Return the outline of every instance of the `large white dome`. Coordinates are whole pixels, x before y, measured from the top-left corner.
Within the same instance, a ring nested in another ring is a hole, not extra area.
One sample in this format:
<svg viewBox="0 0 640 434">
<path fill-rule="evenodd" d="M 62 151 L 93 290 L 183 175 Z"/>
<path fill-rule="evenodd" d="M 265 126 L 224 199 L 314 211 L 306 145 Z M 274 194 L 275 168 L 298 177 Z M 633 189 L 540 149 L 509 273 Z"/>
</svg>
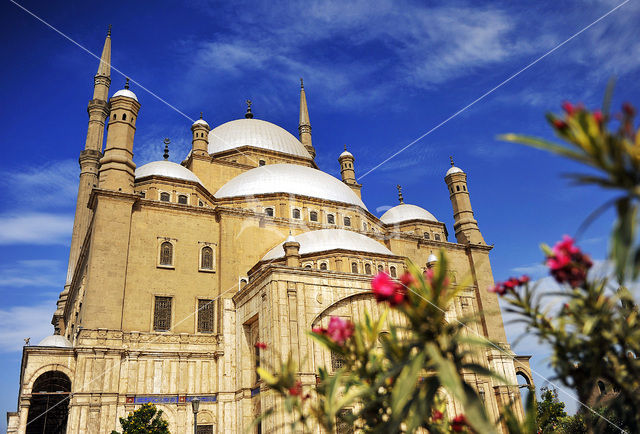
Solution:
<svg viewBox="0 0 640 434">
<path fill-rule="evenodd" d="M 300 244 L 300 248 L 299 252 L 301 255 L 327 251 L 338 249 L 369 253 L 388 255 L 394 255 L 387 247 L 371 238 L 356 232 L 340 229 L 324 229 L 303 233 L 295 236 L 295 240 Z M 271 249 L 261 260 L 266 261 L 284 257 L 284 253 L 283 242 Z"/>
<path fill-rule="evenodd" d="M 274 164 L 257 167 L 241 174 L 233 178 L 221 187 L 215 194 L 215 198 L 221 198 L 274 193 L 285 193 L 302 196 L 306 196 L 354 205 L 367 209 L 360 198 L 344 183 L 330 175 L 319 170 L 304 166 L 291 164 Z"/>
<path fill-rule="evenodd" d="M 185 167 L 173 162 L 166 160 L 162 160 L 149 163 L 135 169 L 135 178 L 140 179 L 149 176 L 159 176 L 195 182 L 202 184 L 200 180 L 195 174 Z"/>
<path fill-rule="evenodd" d="M 400 204 L 390 209 L 384 213 L 380 219 L 384 224 L 394 224 L 411 220 L 427 220 L 425 221 L 439 222 L 431 213 L 424 209 L 415 205 L 407 204 Z"/>
<path fill-rule="evenodd" d="M 251 146 L 287 154 L 299 157 L 311 159 L 311 156 L 302 143 L 286 130 L 274 124 L 262 120 L 245 118 L 231 121 L 223 124 L 215 128 L 209 132 L 209 141 L 208 152 L 211 154 L 217 153 L 244 146 Z"/>
</svg>

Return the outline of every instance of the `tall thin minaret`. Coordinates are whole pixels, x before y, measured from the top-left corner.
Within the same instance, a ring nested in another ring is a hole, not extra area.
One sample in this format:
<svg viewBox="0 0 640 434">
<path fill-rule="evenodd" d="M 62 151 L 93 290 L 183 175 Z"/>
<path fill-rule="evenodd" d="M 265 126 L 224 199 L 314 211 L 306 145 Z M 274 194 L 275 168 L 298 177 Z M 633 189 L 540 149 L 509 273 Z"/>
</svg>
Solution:
<svg viewBox="0 0 640 434">
<path fill-rule="evenodd" d="M 89 119 L 87 135 L 84 149 L 80 154 L 79 160 L 80 168 L 80 175 L 75 215 L 66 280 L 64 289 L 61 293 L 57 305 L 57 309 L 52 320 L 56 333 L 63 332 L 62 317 L 70 286 L 83 242 L 85 238 L 88 226 L 92 216 L 92 211 L 87 207 L 91 190 L 98 185 L 98 177 L 99 161 L 102 156 L 102 151 L 105 123 L 109 115 L 108 94 L 111 81 L 110 74 L 111 52 L 111 26 L 109 26 L 97 72 L 94 78 L 94 88 L 93 97 L 90 101 L 87 108 Z"/>
<path fill-rule="evenodd" d="M 316 153 L 314 148 L 312 144 L 311 127 L 308 110 L 305 91 L 303 83 L 303 78 L 300 79 L 301 84 L 300 107 L 299 130 L 299 137 L 301 142 L 305 147 L 312 157 L 315 159 Z"/>
<path fill-rule="evenodd" d="M 467 176 L 463 170 L 455 166 L 453 162 L 453 157 L 450 157 L 451 165 L 445 176 L 445 181 L 448 187 L 454 213 L 454 228 L 457 241 L 461 244 L 486 244 L 475 220 L 474 215 L 470 201 L 469 193 L 467 189 Z"/>
</svg>

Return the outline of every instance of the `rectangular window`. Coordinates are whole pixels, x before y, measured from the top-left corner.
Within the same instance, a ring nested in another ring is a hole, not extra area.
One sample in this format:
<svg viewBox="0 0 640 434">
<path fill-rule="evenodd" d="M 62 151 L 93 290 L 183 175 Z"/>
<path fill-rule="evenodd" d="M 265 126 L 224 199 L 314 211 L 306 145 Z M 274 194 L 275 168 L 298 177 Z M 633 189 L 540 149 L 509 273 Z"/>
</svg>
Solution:
<svg viewBox="0 0 640 434">
<path fill-rule="evenodd" d="M 353 418 L 353 413 L 351 409 L 343 409 L 338 412 L 336 420 L 336 434 L 354 434 L 354 427 L 351 421 L 352 416 Z"/>
<path fill-rule="evenodd" d="M 154 316 L 154 320 L 153 329 L 156 331 L 166 331 L 170 330 L 171 326 L 171 319 L 172 299 L 173 298 L 169 297 L 155 296 Z"/>
<path fill-rule="evenodd" d="M 214 328 L 214 317 L 213 300 L 209 299 L 198 299 L 198 332 L 205 333 L 212 333 Z"/>
<path fill-rule="evenodd" d="M 331 351 L 331 361 L 332 371 L 336 371 L 344 366 L 345 361 L 342 355 L 339 354 L 334 351 Z"/>
</svg>

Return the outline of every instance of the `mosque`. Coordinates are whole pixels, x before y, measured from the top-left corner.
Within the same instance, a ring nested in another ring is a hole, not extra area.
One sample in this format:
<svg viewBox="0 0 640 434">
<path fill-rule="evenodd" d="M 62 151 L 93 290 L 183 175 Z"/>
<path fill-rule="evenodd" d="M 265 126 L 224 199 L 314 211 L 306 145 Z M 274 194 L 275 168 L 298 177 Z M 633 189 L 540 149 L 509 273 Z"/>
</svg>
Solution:
<svg viewBox="0 0 640 434">
<path fill-rule="evenodd" d="M 486 290 L 494 284 L 489 257 L 492 247 L 484 241 L 471 207 L 466 172 L 452 165 L 444 174 L 443 194 L 447 191 L 453 208 L 455 240 L 450 242 L 447 227 L 426 209 L 402 201 L 379 217 L 366 208 L 356 176 L 355 157 L 346 150 L 338 156 L 341 180 L 317 169 L 305 89 L 301 82 L 298 138 L 275 124 L 254 118 L 250 104 L 245 117 L 212 128 L 202 117 L 191 125 L 192 149 L 180 165 L 165 159 L 137 167 L 134 161 L 134 136 L 141 103 L 128 85 L 109 96 L 110 83 L 111 33 L 106 38 L 88 109 L 89 119 L 86 143 L 78 158 L 81 169 L 66 283 L 53 314 L 54 335 L 23 349 L 17 411 L 8 413 L 8 433 L 106 433 L 122 429 L 118 420 L 144 403 L 156 403 L 175 434 L 193 431 L 194 417 L 191 402 L 198 397 L 197 433 L 245 432 L 257 414 L 274 403 L 254 369 L 261 363 L 275 364 L 275 351 L 259 351 L 253 344 L 263 342 L 285 355 L 291 352 L 299 367 L 302 385 L 315 386 L 317 367 L 340 368 L 342 360 L 314 343 L 305 333 L 313 327 L 326 324 L 331 315 L 358 321 L 366 310 L 377 316 L 381 311 L 370 291 L 371 276 L 384 269 L 394 278 L 403 272 L 407 258 L 425 268 L 435 264 L 437 251 L 443 248 L 450 259 L 449 277 L 454 284 L 471 275 L 472 281 L 446 316 L 451 320 L 477 312 L 484 312 L 472 331 L 500 344 L 500 348 L 486 350 L 479 362 L 506 377 L 509 385 L 469 373 L 465 378 L 476 387 L 492 416 L 498 419 L 501 405 L 519 397 L 517 374 L 531 384 L 528 356 L 516 356 L 508 344 L 496 295 Z M 278 413 L 255 428 L 255 432 L 274 432 L 285 416 Z M 460 413 L 455 402 L 449 402 L 450 414 Z M 353 432 L 353 427 L 339 426 L 337 432 Z"/>
</svg>

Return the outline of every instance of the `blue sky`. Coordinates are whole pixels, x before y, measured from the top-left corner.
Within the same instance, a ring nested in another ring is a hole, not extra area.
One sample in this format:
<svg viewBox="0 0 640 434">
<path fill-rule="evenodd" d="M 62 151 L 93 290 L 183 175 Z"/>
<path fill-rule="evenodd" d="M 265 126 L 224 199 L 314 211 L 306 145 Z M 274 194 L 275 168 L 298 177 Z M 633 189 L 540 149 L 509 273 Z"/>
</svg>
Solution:
<svg viewBox="0 0 640 434">
<path fill-rule="evenodd" d="M 95 54 L 100 53 L 108 24 L 113 24 L 113 65 L 168 102 L 173 108 L 133 84 L 142 105 L 134 147 L 137 165 L 161 158 L 163 137 L 172 138 L 171 159 L 179 163 L 189 150 L 191 121 L 202 111 L 212 127 L 243 116 L 246 98 L 252 99 L 255 116 L 297 133 L 300 76 L 304 77 L 319 168 L 339 177 L 337 158 L 345 143 L 356 157 L 356 174 L 363 174 L 531 62 L 623 2 L 603 0 L 516 2 L 417 2 L 403 1 L 308 2 L 304 6 L 283 2 L 76 2 L 68 3 L 26 1 L 20 3 Z M 363 178 L 363 199 L 376 214 L 397 203 L 396 183 L 402 184 L 405 201 L 425 207 L 452 230 L 452 211 L 443 177 L 451 154 L 468 175 L 472 204 L 486 241 L 495 245 L 492 260 L 496 280 L 527 272 L 542 278 L 540 242 L 553 243 L 565 233 L 573 234 L 584 217 L 610 196 L 596 190 L 569 186 L 561 175 L 578 167 L 547 154 L 496 140 L 498 134 L 512 132 L 551 137 L 543 112 L 558 111 L 562 100 L 581 101 L 591 108 L 599 105 L 608 78 L 618 76 L 615 102 L 639 102 L 640 50 L 637 35 L 640 6 L 632 0 L 555 52 Z M 2 142 L 0 221 L 0 289 L 4 302 L 0 308 L 0 411 L 15 410 L 22 342 L 29 335 L 35 343 L 52 331 L 49 323 L 58 293 L 63 288 L 77 186 L 77 157 L 84 144 L 87 125 L 86 110 L 98 61 L 11 3 L 0 4 L 3 67 L 0 72 Z M 596 260 L 605 258 L 612 213 L 597 220 L 583 236 L 581 244 Z M 516 350 L 534 355 L 533 368 L 550 376 L 544 348 L 525 338 Z M 112 73 L 112 93 L 123 86 L 124 77 Z M 514 340 L 518 328 L 506 328 Z"/>
</svg>

